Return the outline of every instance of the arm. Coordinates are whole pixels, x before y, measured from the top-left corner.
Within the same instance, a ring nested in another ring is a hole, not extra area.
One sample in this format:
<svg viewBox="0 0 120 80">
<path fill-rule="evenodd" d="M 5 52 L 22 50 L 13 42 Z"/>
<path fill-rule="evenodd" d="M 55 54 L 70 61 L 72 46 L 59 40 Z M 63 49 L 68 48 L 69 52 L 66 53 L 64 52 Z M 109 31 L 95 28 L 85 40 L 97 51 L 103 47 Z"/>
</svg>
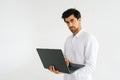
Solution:
<svg viewBox="0 0 120 80">
<path fill-rule="evenodd" d="M 78 75 L 82 76 L 86 76 L 92 74 L 92 72 L 94 72 L 96 64 L 97 53 L 98 49 L 98 44 L 95 38 L 91 38 L 91 39 L 87 41 L 85 48 L 85 54 L 84 52 L 85 56 L 85 67 L 84 67 L 80 69 L 79 69 L 74 73 L 72 73 L 76 75 L 74 76 L 78 76 Z"/>
</svg>

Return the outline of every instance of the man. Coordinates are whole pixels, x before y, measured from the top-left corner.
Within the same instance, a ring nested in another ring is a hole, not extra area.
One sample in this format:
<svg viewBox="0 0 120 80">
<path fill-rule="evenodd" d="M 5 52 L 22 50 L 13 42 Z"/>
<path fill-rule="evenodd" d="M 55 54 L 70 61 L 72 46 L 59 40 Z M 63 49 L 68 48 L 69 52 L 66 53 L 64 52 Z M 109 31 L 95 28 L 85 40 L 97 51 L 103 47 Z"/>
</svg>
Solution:
<svg viewBox="0 0 120 80">
<path fill-rule="evenodd" d="M 64 74 L 64 80 L 91 80 L 92 78 L 92 74 L 95 69 L 97 54 L 98 49 L 98 45 L 97 41 L 93 35 L 91 34 L 90 34 L 83 29 L 82 30 L 81 21 L 81 15 L 79 11 L 75 9 L 72 8 L 67 10 L 62 14 L 62 17 L 70 30 L 73 34 L 68 37 L 66 41 L 65 46 L 64 52 L 67 65 L 72 64 L 70 63 L 82 64 L 86 65 L 82 68 L 81 68 L 70 74 Z M 50 71 L 51 71 L 57 74 L 62 73 L 57 70 L 55 70 L 54 66 L 51 66 L 49 67 Z"/>
</svg>

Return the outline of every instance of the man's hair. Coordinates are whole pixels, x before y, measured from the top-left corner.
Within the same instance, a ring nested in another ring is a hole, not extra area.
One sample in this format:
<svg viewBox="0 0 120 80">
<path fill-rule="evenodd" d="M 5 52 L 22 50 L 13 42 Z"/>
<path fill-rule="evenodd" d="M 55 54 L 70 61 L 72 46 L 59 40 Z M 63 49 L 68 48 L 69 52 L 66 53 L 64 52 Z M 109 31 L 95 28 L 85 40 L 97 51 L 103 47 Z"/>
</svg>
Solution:
<svg viewBox="0 0 120 80">
<path fill-rule="evenodd" d="M 74 17 L 78 19 L 81 18 L 81 14 L 78 10 L 74 8 L 69 8 L 71 9 L 67 9 L 67 10 L 63 12 L 62 17 L 64 20 L 65 22 L 65 18 L 67 18 L 72 15 L 74 15 Z"/>
</svg>

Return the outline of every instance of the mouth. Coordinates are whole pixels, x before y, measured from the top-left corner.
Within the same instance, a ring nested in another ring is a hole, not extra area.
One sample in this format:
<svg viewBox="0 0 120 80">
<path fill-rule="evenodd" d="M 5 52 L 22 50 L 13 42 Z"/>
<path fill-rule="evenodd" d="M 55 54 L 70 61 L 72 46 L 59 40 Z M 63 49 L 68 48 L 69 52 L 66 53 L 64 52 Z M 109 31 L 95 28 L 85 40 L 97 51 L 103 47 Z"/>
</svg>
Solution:
<svg viewBox="0 0 120 80">
<path fill-rule="evenodd" d="M 73 31 L 74 29 L 74 27 L 71 27 L 70 30 Z"/>
</svg>

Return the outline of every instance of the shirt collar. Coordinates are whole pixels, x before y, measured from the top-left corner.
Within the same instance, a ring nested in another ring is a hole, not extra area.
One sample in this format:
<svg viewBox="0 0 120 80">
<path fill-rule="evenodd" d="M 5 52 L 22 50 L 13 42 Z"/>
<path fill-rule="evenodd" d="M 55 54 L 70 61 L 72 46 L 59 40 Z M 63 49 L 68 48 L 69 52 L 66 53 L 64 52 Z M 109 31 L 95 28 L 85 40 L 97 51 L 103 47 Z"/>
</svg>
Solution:
<svg viewBox="0 0 120 80">
<path fill-rule="evenodd" d="M 81 29 L 74 37 L 78 38 L 80 34 L 85 30 L 83 29 Z"/>
</svg>

